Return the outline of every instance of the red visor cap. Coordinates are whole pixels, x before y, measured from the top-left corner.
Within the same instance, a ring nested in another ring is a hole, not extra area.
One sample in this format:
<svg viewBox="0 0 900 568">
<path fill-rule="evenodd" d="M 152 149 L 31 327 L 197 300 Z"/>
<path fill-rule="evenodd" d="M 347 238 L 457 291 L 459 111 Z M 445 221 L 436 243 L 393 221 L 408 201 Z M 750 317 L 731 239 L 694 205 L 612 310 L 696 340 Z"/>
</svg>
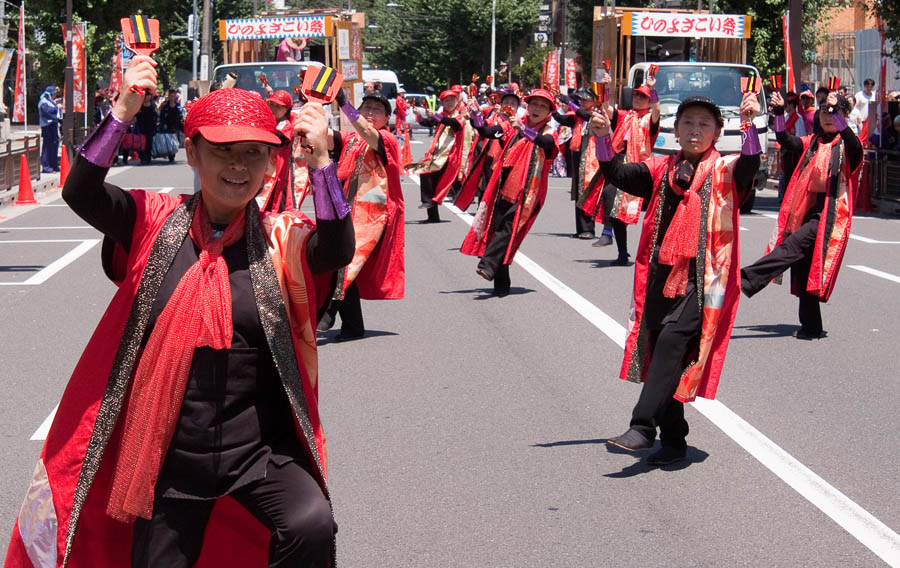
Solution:
<svg viewBox="0 0 900 568">
<path fill-rule="evenodd" d="M 289 92 L 285 90 L 276 90 L 265 102 L 272 102 L 286 108 L 291 108 L 293 105 L 293 100 Z"/>
<path fill-rule="evenodd" d="M 551 112 L 555 111 L 557 107 L 553 95 L 548 91 L 544 89 L 534 89 L 528 96 L 524 97 L 524 101 L 527 103 L 531 101 L 534 98 L 540 98 L 546 100 L 550 104 L 550 108 Z"/>
<path fill-rule="evenodd" d="M 188 112 L 185 122 L 185 136 L 191 138 L 198 133 L 209 142 L 216 144 L 230 144 L 244 142 L 256 142 L 276 146 L 283 145 L 283 139 L 278 136 L 274 116 L 269 108 L 257 94 L 239 88 L 224 88 L 212 92 L 195 101 Z"/>
</svg>

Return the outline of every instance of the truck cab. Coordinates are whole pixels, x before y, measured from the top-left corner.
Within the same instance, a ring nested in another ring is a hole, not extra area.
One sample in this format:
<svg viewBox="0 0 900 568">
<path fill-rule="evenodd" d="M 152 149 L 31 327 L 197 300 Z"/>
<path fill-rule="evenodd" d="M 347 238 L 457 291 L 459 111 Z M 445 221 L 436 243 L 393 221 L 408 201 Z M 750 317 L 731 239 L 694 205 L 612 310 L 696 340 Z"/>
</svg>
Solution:
<svg viewBox="0 0 900 568">
<path fill-rule="evenodd" d="M 323 65 L 320 63 L 311 61 L 285 62 L 265 61 L 267 62 L 250 62 L 219 65 L 214 69 L 213 80 L 222 83 L 230 72 L 237 76 L 235 87 L 241 88 L 259 93 L 264 99 L 268 97 L 259 76 L 264 74 L 272 90 L 284 89 L 294 96 L 294 88 L 302 83 L 302 79 L 306 69 L 310 65 Z"/>
<path fill-rule="evenodd" d="M 741 90 L 741 78 L 754 74 L 761 80 L 760 72 L 751 65 L 699 62 L 644 62 L 633 65 L 629 71 L 627 84 L 622 93 L 622 108 L 631 108 L 631 91 L 644 84 L 650 64 L 658 65 L 656 88 L 660 104 L 660 130 L 654 152 L 660 154 L 675 154 L 680 148 L 674 136 L 675 114 L 681 101 L 692 96 L 705 96 L 715 101 L 721 110 L 725 123 L 716 147 L 722 155 L 738 153 L 741 149 L 740 104 L 743 97 Z M 754 187 L 740 207 L 742 212 L 749 212 L 755 199 L 755 189 L 766 186 L 768 162 L 766 153 L 769 135 L 766 100 L 764 90 L 760 90 L 759 97 L 761 112 L 753 121 L 759 134 L 760 146 L 763 150 L 760 167 L 754 182 Z"/>
</svg>

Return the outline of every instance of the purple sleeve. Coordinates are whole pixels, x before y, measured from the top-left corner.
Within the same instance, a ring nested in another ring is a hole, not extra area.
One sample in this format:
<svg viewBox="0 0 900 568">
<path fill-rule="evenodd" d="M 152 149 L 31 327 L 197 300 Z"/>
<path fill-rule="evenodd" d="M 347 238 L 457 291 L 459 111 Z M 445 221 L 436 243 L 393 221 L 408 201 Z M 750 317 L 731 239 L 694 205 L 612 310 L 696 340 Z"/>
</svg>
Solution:
<svg viewBox="0 0 900 568">
<path fill-rule="evenodd" d="M 784 114 L 776 114 L 774 124 L 774 131 L 777 133 L 784 132 L 786 128 L 786 123 Z"/>
<path fill-rule="evenodd" d="M 100 167 L 107 168 L 111 166 L 129 126 L 130 122 L 121 121 L 110 112 L 81 146 L 78 153 L 92 164 Z"/>
<path fill-rule="evenodd" d="M 341 108 L 344 113 L 350 122 L 356 122 L 360 117 L 359 111 L 348 102 L 344 104 Z"/>
<path fill-rule="evenodd" d="M 847 128 L 847 123 L 843 115 L 839 111 L 830 114 L 831 119 L 836 128 L 840 132 Z"/>
<path fill-rule="evenodd" d="M 746 129 L 741 131 L 742 143 L 741 150 L 741 154 L 751 156 L 756 155 L 761 153 L 761 149 L 758 132 L 756 126 L 752 124 Z"/>
<path fill-rule="evenodd" d="M 444 116 L 442 113 L 434 113 L 433 117 L 437 122 L 441 122 L 443 120 Z"/>
<path fill-rule="evenodd" d="M 595 137 L 596 156 L 599 162 L 611 162 L 615 154 L 612 144 L 610 135 L 608 134 L 598 138 Z"/>
<path fill-rule="evenodd" d="M 581 108 L 579 104 L 575 102 L 570 100 L 567 104 L 567 108 L 572 111 L 575 112 L 579 110 Z"/>
<path fill-rule="evenodd" d="M 538 136 L 538 131 L 526 126 L 522 128 L 522 133 L 528 140 L 533 142 Z"/>
<path fill-rule="evenodd" d="M 657 92 L 655 89 L 651 89 L 650 92 L 650 102 L 651 104 L 655 104 L 659 102 L 659 97 Z"/>
<path fill-rule="evenodd" d="M 477 128 L 483 127 L 485 123 L 484 122 L 484 118 L 482 112 L 478 112 L 471 115 L 470 117 L 474 126 Z"/>
<path fill-rule="evenodd" d="M 341 184 L 337 177 L 335 164 L 332 162 L 323 169 L 309 168 L 310 181 L 312 189 L 316 218 L 323 220 L 333 220 L 345 218 L 351 210 L 345 198 Z"/>
</svg>

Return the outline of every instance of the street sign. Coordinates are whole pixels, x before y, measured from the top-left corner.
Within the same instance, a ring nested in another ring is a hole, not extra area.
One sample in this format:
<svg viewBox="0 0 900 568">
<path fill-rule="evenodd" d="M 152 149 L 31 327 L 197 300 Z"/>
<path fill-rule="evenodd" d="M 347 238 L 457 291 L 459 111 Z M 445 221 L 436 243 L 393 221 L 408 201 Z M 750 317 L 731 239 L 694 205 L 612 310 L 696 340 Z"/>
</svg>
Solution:
<svg viewBox="0 0 900 568">
<path fill-rule="evenodd" d="M 547 45 L 549 41 L 549 34 L 540 32 L 538 33 L 534 33 L 534 39 L 535 43 L 538 43 L 543 45 Z"/>
<path fill-rule="evenodd" d="M 549 32 L 550 30 L 550 26 L 546 24 L 542 23 L 538 25 L 538 31 L 541 32 Z"/>
</svg>

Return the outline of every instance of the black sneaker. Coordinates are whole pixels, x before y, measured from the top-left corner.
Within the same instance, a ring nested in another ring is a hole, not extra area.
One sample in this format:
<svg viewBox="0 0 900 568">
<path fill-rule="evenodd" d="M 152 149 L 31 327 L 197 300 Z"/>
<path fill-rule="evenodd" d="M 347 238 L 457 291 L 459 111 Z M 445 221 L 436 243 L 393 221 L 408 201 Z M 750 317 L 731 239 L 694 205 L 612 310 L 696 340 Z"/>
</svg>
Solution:
<svg viewBox="0 0 900 568">
<path fill-rule="evenodd" d="M 816 339 L 821 339 L 827 337 L 827 332 L 823 330 L 817 333 L 808 331 L 801 328 L 794 333 L 794 337 L 798 339 L 808 341 Z"/>
<path fill-rule="evenodd" d="M 638 431 L 630 427 L 624 434 L 613 438 L 609 438 L 606 443 L 628 451 L 637 451 L 646 450 L 652 448 L 654 444 L 653 440 L 648 438 Z"/>
<path fill-rule="evenodd" d="M 647 460 L 648 465 L 656 467 L 668 465 L 682 461 L 686 458 L 686 449 L 676 448 L 664 446 L 662 448 L 649 456 Z"/>
<path fill-rule="evenodd" d="M 624 256 L 618 256 L 615 260 L 611 261 L 610 266 L 629 266 L 629 261 L 630 255 L 626 253 Z"/>
<path fill-rule="evenodd" d="M 611 235 L 602 234 L 591 246 L 598 247 L 609 246 L 613 244 L 613 239 Z"/>
<path fill-rule="evenodd" d="M 342 330 L 335 338 L 335 342 L 344 342 L 356 340 L 363 338 L 365 334 L 365 331 L 349 333 Z"/>
</svg>

